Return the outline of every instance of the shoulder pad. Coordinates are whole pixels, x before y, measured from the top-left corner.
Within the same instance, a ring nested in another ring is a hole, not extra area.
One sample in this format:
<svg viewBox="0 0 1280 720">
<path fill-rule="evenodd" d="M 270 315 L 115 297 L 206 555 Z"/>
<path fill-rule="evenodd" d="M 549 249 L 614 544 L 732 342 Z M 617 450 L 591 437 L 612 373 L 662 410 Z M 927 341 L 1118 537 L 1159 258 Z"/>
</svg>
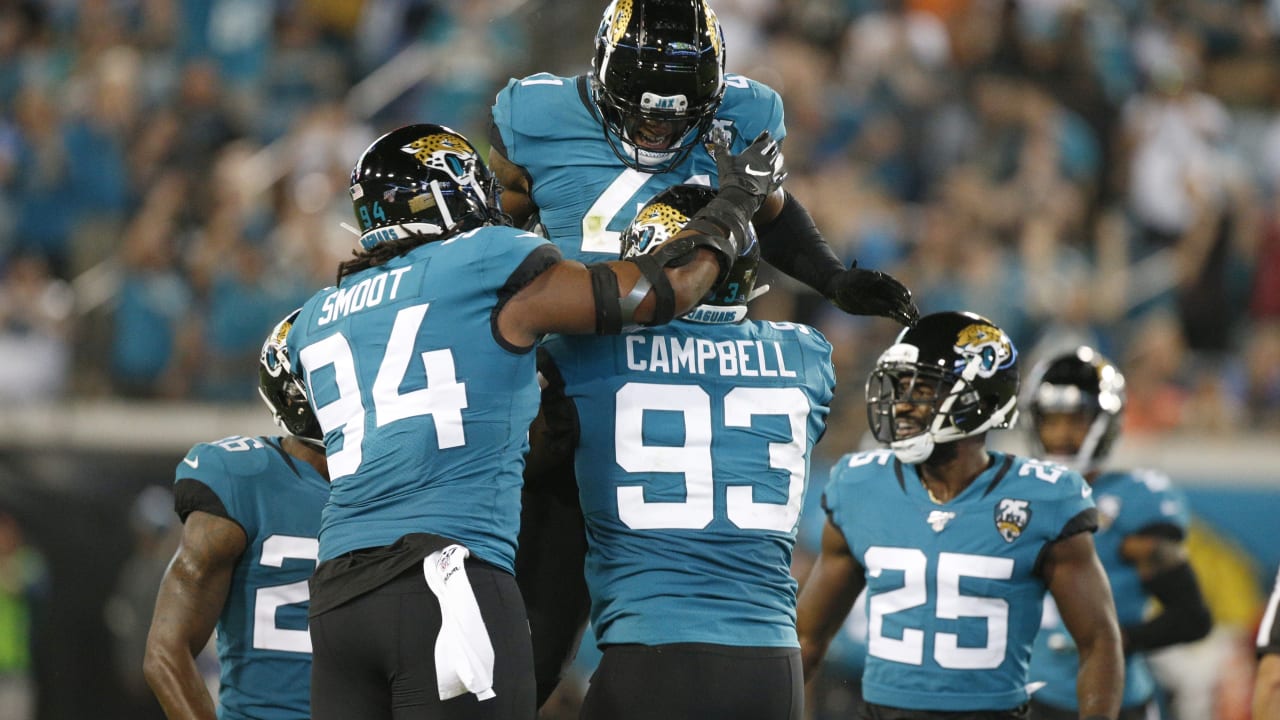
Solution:
<svg viewBox="0 0 1280 720">
<path fill-rule="evenodd" d="M 224 482 L 231 478 L 258 475 L 265 469 L 275 451 L 260 438 L 239 436 L 231 436 L 214 442 L 196 444 L 177 465 L 175 479 L 195 479 L 210 484 Z"/>
<path fill-rule="evenodd" d="M 737 129 L 737 140 L 734 149 L 740 152 L 762 131 L 769 130 L 774 139 L 780 142 L 786 137 L 783 102 L 779 94 L 767 85 L 739 75 L 725 74 L 726 87 L 723 101 L 716 114 L 716 119 L 728 121 Z"/>
</svg>

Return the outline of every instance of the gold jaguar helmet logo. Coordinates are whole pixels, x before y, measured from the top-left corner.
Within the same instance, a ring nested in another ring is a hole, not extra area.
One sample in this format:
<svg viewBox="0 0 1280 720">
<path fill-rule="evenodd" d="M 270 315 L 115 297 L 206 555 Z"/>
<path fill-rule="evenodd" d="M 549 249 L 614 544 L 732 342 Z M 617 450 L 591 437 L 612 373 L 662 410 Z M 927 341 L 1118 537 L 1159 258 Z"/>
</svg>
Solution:
<svg viewBox="0 0 1280 720">
<path fill-rule="evenodd" d="M 980 377 L 988 378 L 993 376 L 999 368 L 1004 367 L 1013 357 L 1013 346 L 1007 335 L 998 328 L 986 323 L 974 323 L 965 327 L 958 333 L 954 346 L 955 351 L 971 363 L 975 359 L 979 361 L 977 373 Z"/>
</svg>

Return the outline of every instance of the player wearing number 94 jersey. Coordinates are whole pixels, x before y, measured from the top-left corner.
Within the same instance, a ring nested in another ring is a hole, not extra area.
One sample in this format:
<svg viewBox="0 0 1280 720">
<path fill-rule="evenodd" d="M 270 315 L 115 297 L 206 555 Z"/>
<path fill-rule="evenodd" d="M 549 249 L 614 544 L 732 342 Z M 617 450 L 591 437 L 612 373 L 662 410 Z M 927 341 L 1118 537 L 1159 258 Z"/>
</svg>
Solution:
<svg viewBox="0 0 1280 720">
<path fill-rule="evenodd" d="M 176 468 L 175 506 L 184 523 L 181 545 L 162 579 L 146 647 L 144 674 L 169 718 L 213 720 L 216 711 L 192 656 L 206 644 L 216 624 L 221 676 L 216 716 L 223 719 L 298 720 L 309 718 L 311 647 L 307 624 L 308 578 L 315 569 L 321 512 L 329 491 L 319 428 L 301 385 L 292 374 L 284 343 L 297 311 L 276 325 L 260 355 L 259 390 L 279 425 L 290 433 L 283 437 L 233 437 L 194 446 Z"/>
<path fill-rule="evenodd" d="M 543 371 L 573 406 L 567 415 L 576 444 L 575 465 L 588 540 L 586 579 L 592 600 L 591 622 L 603 655 L 584 702 L 582 718 L 618 720 L 661 717 L 796 718 L 801 716 L 803 688 L 795 626 L 795 583 L 788 570 L 813 447 L 823 433 L 835 382 L 830 345 L 817 331 L 803 325 L 746 321 L 747 303 L 754 293 L 758 251 L 753 243 L 734 265 L 727 282 L 687 315 L 662 328 L 638 328 L 613 338 L 561 337 L 547 341 Z M 623 234 L 624 256 L 642 254 L 676 232 L 714 193 L 705 187 L 676 186 L 656 195 Z"/>
<path fill-rule="evenodd" d="M 798 625 L 807 675 L 817 666 L 831 638 L 864 586 L 868 591 L 869 647 L 863 682 L 863 720 L 947 717 L 962 711 L 965 718 L 1007 719 L 1027 717 L 1027 668 L 1047 589 L 1051 592 L 1080 651 L 1079 698 L 1082 718 L 1116 718 L 1124 678 L 1118 627 L 1107 580 L 1091 541 L 1097 522 L 1089 487 L 1081 476 L 1065 467 L 986 450 L 985 432 L 1015 423 L 1018 380 L 1015 348 L 1005 333 L 987 319 L 970 313 L 947 312 L 925 316 L 882 354 L 867 383 L 868 415 L 874 435 L 892 449 L 847 455 L 834 468 L 823 499 L 828 515 L 819 559 L 804 584 L 799 604 Z"/>
<path fill-rule="evenodd" d="M 646 257 L 587 266 L 564 260 L 547 240 L 508 226 L 495 201 L 497 185 L 468 139 L 441 125 L 421 124 L 395 129 L 375 141 L 355 164 L 350 191 L 356 215 L 364 230 L 356 256 L 339 266 L 338 286 L 321 290 L 304 305 L 289 340 L 324 435 L 333 487 L 320 524 L 319 565 L 311 582 L 312 704 L 314 720 L 403 717 L 532 719 L 535 703 L 529 624 L 513 573 L 520 521 L 522 472 L 530 423 L 537 412 L 539 395 L 534 348 L 550 332 L 615 334 L 630 323 L 661 324 L 688 310 L 727 274 L 744 239 L 747 220 L 784 174 L 776 143 L 764 138 L 739 155 L 718 153 L 721 189 L 682 233 Z"/>
</svg>

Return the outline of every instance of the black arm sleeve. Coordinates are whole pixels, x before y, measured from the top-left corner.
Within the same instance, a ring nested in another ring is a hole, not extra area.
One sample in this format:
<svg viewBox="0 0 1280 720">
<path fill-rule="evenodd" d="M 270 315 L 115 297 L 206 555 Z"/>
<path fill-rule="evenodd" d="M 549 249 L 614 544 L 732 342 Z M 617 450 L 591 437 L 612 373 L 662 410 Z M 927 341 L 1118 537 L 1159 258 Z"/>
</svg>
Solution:
<svg viewBox="0 0 1280 720">
<path fill-rule="evenodd" d="M 1183 562 L 1158 574 L 1142 583 L 1144 589 L 1158 600 L 1163 608 L 1160 614 L 1142 623 L 1122 628 L 1125 653 L 1144 652 L 1176 644 L 1197 640 L 1208 634 L 1212 623 L 1210 614 L 1200 590 L 1193 570 L 1189 563 Z"/>
<path fill-rule="evenodd" d="M 836 256 L 821 234 L 809 213 L 790 193 L 785 191 L 785 203 L 775 220 L 757 227 L 763 259 L 780 271 L 814 289 L 825 297 L 829 295 L 828 289 L 834 277 L 846 269 L 843 262 Z"/>
</svg>

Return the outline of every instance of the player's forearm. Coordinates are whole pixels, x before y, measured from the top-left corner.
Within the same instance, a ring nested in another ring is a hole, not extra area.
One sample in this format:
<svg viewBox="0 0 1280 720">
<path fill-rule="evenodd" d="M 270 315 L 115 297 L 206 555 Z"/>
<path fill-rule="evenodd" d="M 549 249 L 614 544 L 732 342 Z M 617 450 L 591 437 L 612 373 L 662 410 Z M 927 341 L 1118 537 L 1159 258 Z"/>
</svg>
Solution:
<svg viewBox="0 0 1280 720">
<path fill-rule="evenodd" d="M 1271 653 L 1263 656 L 1259 662 L 1255 683 L 1252 717 L 1258 720 L 1280 720 L 1280 654 Z"/>
<path fill-rule="evenodd" d="M 1114 631 L 1100 630 L 1098 635 L 1108 635 L 1112 637 L 1097 637 L 1079 646 L 1080 664 L 1077 680 L 1077 696 L 1081 718 L 1116 718 L 1121 705 L 1125 680 L 1123 656 L 1121 652 L 1119 639 Z"/>
<path fill-rule="evenodd" d="M 215 704 L 196 665 L 194 658 L 183 643 L 165 643 L 148 641 L 144 662 L 144 676 L 168 718 L 172 720 L 216 720 Z"/>
<path fill-rule="evenodd" d="M 810 635 L 800 637 L 801 652 L 803 671 L 803 676 L 805 683 L 812 681 L 816 676 L 821 663 L 831 642 L 829 637 L 824 640 Z"/>
</svg>

